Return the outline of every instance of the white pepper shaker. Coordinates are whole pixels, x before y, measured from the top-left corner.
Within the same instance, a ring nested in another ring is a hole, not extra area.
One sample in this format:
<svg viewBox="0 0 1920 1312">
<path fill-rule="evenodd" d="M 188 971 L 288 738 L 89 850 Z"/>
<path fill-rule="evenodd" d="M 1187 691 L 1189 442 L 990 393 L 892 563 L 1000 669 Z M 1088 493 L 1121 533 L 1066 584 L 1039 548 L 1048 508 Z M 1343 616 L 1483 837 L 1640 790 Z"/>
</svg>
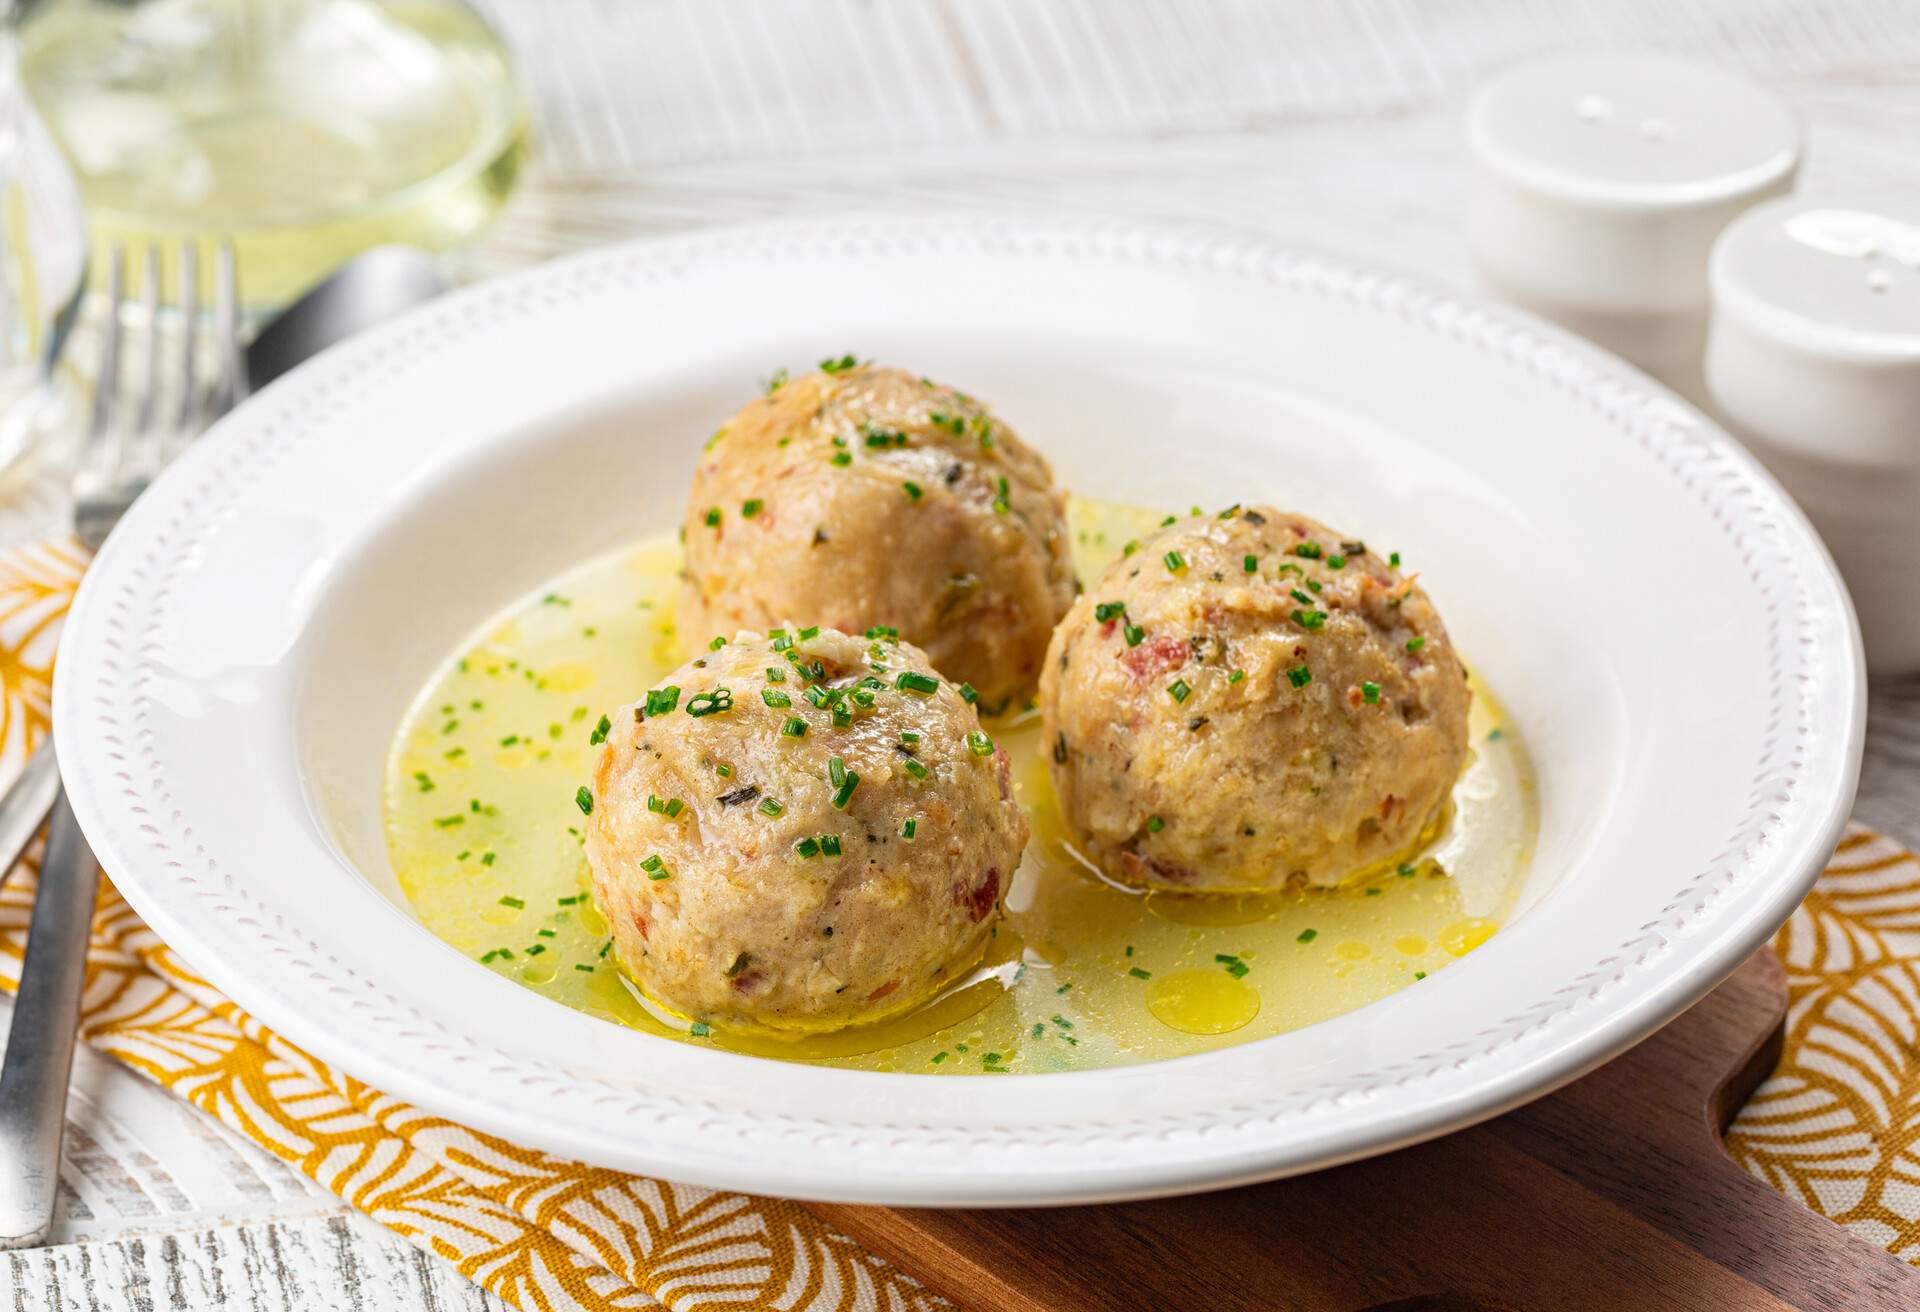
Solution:
<svg viewBox="0 0 1920 1312">
<path fill-rule="evenodd" d="M 1794 496 L 1825 540 L 1852 592 L 1870 672 L 1884 675 L 1920 670 L 1920 384 L 1920 197 L 1903 203 L 1794 197 L 1758 207 L 1728 226 L 1710 260 L 1713 303 L 1705 377 L 1714 409 Z"/>
<path fill-rule="evenodd" d="M 1696 400 L 1708 309 L 1707 261 L 1714 239 L 1729 221 L 1756 202 L 1788 191 L 1801 159 L 1800 132 L 1788 107 L 1768 90 L 1708 65 L 1658 54 L 1594 54 L 1547 59 L 1508 71 L 1477 89 L 1467 115 L 1467 131 L 1474 167 L 1469 226 L 1474 262 L 1483 281 L 1499 296 L 1553 319 L 1630 360 Z"/>
</svg>

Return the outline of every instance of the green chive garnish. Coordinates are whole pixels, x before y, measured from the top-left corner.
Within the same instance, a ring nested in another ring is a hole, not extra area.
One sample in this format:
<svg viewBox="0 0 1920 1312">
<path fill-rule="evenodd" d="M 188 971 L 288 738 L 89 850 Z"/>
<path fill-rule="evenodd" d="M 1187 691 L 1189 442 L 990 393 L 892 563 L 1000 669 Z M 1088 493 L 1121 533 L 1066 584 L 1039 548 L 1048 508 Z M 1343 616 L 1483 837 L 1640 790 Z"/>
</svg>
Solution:
<svg viewBox="0 0 1920 1312">
<path fill-rule="evenodd" d="M 1364 702 L 1369 705 L 1378 704 L 1381 692 L 1381 686 L 1375 682 L 1363 681 L 1361 688 Z"/>
<path fill-rule="evenodd" d="M 1410 654 L 1418 653 L 1424 646 L 1426 641 L 1424 637 L 1416 637 L 1409 640 L 1406 644 L 1406 651 Z"/>
<path fill-rule="evenodd" d="M 807 732 L 807 723 L 797 717 L 789 717 L 783 724 L 780 731 L 781 735 L 793 738 L 800 738 L 805 736 Z"/>
<path fill-rule="evenodd" d="M 992 755 L 995 750 L 995 746 L 991 738 L 983 731 L 976 730 L 968 733 L 965 740 L 969 751 L 974 755 L 982 757 Z"/>
<path fill-rule="evenodd" d="M 776 818 L 784 812 L 784 805 L 773 798 L 769 797 L 762 799 L 757 808 L 760 813 L 770 818 Z"/>
<path fill-rule="evenodd" d="M 1307 666 L 1301 665 L 1288 669 L 1287 675 L 1291 684 L 1294 688 L 1302 688 L 1311 682 L 1312 676 Z"/>
<path fill-rule="evenodd" d="M 593 799 L 591 791 L 583 785 L 578 788 L 575 797 L 576 804 L 583 814 L 591 815 L 593 809 Z"/>
<path fill-rule="evenodd" d="M 1191 690 L 1188 684 L 1183 679 L 1177 679 L 1165 689 L 1176 703 L 1183 703 L 1190 694 Z"/>
<path fill-rule="evenodd" d="M 935 678 L 907 670 L 898 675 L 894 685 L 897 690 L 911 692 L 920 695 L 932 695 L 938 691 L 939 681 Z"/>
<path fill-rule="evenodd" d="M 597 745 L 605 741 L 611 729 L 611 722 L 609 717 L 603 713 L 590 736 L 590 745 Z"/>
<path fill-rule="evenodd" d="M 1182 553 L 1176 550 L 1171 550 L 1164 554 L 1163 562 L 1168 570 L 1172 572 L 1177 572 L 1185 568 L 1187 563 Z"/>
</svg>

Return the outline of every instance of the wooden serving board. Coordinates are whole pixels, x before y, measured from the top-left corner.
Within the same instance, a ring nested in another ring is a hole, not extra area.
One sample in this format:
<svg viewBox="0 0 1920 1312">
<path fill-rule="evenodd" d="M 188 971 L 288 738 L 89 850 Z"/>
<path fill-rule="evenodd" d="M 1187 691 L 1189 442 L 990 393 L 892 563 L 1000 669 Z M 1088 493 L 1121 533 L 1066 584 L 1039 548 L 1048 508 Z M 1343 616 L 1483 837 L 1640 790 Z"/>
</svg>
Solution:
<svg viewBox="0 0 1920 1312">
<path fill-rule="evenodd" d="M 1770 950 L 1761 951 L 1702 1002 L 1634 1050 L 1556 1093 L 1485 1124 L 1397 1153 L 1294 1179 L 1192 1197 L 1095 1207 L 989 1211 L 944 1211 L 816 1205 L 834 1225 L 972 1312 L 1065 1312 L 1071 1310 L 1285 1309 L 1289 1312 L 1570 1312 L 1575 1309 L 1832 1309 L 1836 1312 L 1913 1312 L 1920 1307 L 1920 1272 L 1744 1173 L 1725 1153 L 1720 1138 L 1735 1112 L 1772 1069 L 1780 1050 L 1787 1000 L 1783 970 Z"/>
</svg>

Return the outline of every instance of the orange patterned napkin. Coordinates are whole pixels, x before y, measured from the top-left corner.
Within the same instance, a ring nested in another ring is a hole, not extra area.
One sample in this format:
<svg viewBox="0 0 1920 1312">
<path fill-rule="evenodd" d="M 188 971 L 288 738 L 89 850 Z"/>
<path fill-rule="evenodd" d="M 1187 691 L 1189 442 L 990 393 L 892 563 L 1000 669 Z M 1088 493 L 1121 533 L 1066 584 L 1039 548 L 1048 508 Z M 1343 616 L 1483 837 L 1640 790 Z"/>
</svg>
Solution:
<svg viewBox="0 0 1920 1312">
<path fill-rule="evenodd" d="M 555 1159 L 420 1111 L 318 1062 L 256 1021 L 197 977 L 106 885 L 97 908 L 82 1027 L 90 1044 L 216 1117 L 407 1239 L 527 1312 L 593 1312 L 653 1305 L 805 1310 L 948 1309 L 950 1305 L 792 1203 L 700 1189 Z M 1774 942 L 1789 971 L 1793 1002 L 1783 1062 L 1739 1117 L 1728 1139 L 1731 1152 L 1751 1172 L 1911 1262 L 1920 1256 L 1920 918 L 1920 861 L 1894 843 L 1854 826 L 1811 895 Z M 10 779 L 45 728 L 54 640 L 85 560 L 75 548 L 58 543 L 0 555 L 0 780 Z M 32 855 L 0 885 L 0 988 L 17 987 L 38 859 Z"/>
</svg>

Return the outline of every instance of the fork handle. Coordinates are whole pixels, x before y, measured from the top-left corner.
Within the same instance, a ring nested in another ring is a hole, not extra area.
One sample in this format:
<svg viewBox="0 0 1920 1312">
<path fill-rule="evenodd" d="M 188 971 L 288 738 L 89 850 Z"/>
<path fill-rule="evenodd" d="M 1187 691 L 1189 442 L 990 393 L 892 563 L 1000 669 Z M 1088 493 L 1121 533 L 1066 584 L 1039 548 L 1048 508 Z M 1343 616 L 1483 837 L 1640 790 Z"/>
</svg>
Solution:
<svg viewBox="0 0 1920 1312">
<path fill-rule="evenodd" d="M 14 870 L 33 837 L 46 823 L 60 789 L 60 778 L 50 733 L 30 756 L 25 766 L 0 799 L 0 878 Z"/>
<path fill-rule="evenodd" d="M 56 798 L 31 921 L 29 938 L 0 1077 L 0 1249 L 40 1244 L 51 1227 L 58 1179 L 66 1097 L 79 1017 L 87 947 L 100 869 L 61 791 Z"/>
</svg>

